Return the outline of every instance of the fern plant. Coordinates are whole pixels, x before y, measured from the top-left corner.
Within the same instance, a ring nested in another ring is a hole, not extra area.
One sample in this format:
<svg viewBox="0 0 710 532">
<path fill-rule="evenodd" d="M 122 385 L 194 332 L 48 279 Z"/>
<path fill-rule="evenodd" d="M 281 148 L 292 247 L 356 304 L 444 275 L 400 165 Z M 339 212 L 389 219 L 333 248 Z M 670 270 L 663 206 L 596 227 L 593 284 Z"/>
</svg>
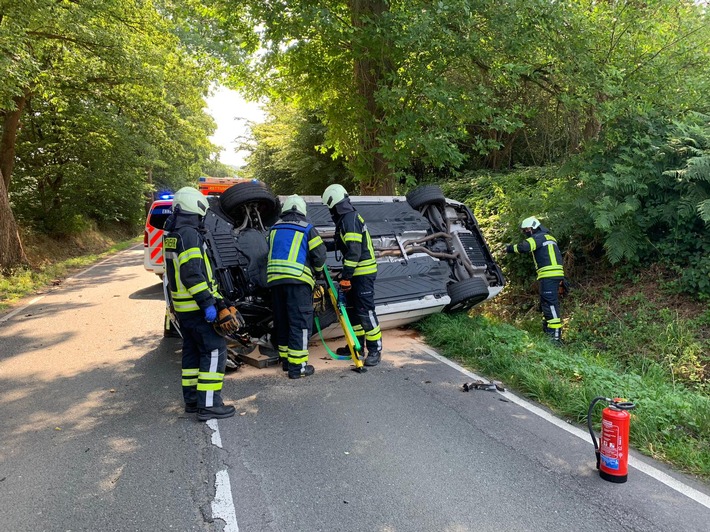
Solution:
<svg viewBox="0 0 710 532">
<path fill-rule="evenodd" d="M 675 121 L 665 120 L 661 117 L 636 118 L 613 126 L 614 135 L 603 138 L 584 155 L 579 177 L 584 207 L 603 241 L 606 255 L 611 263 L 627 262 L 633 265 L 662 261 L 678 272 L 678 283 L 681 288 L 702 298 L 710 298 L 710 151 L 710 116 L 694 113 Z"/>
</svg>

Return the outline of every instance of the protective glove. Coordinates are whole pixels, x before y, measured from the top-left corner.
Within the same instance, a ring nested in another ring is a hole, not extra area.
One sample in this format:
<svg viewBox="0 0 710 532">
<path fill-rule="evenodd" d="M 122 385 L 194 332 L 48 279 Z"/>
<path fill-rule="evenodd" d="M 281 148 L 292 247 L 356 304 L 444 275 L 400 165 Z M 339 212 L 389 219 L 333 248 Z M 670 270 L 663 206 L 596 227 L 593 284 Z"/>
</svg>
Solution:
<svg viewBox="0 0 710 532">
<path fill-rule="evenodd" d="M 204 313 L 205 319 L 206 321 L 211 323 L 215 321 L 217 317 L 217 309 L 215 305 L 210 305 L 210 306 L 204 309 Z"/>
<path fill-rule="evenodd" d="M 565 278 L 564 278 L 560 281 L 558 289 L 558 293 L 560 297 L 565 297 L 569 295 L 570 289 L 570 285 L 569 281 Z"/>
<path fill-rule="evenodd" d="M 236 307 L 230 305 L 229 310 L 233 317 L 236 322 L 238 323 L 238 327 L 241 328 L 245 326 L 246 322 L 242 315 L 239 312 Z"/>
<path fill-rule="evenodd" d="M 506 253 L 514 253 L 514 246 L 511 244 L 507 244 L 505 248 Z"/>
<path fill-rule="evenodd" d="M 348 279 L 343 279 L 339 281 L 339 287 L 342 292 L 347 292 L 352 288 L 351 281 Z"/>
<path fill-rule="evenodd" d="M 315 313 L 318 314 L 324 312 L 326 307 L 325 302 L 325 291 L 322 285 L 315 285 L 313 292 L 313 305 Z"/>
<path fill-rule="evenodd" d="M 239 329 L 244 326 L 244 320 L 235 307 L 228 307 L 230 308 L 225 308 L 219 311 L 217 323 L 215 323 L 215 327 L 221 335 L 236 334 Z"/>
</svg>

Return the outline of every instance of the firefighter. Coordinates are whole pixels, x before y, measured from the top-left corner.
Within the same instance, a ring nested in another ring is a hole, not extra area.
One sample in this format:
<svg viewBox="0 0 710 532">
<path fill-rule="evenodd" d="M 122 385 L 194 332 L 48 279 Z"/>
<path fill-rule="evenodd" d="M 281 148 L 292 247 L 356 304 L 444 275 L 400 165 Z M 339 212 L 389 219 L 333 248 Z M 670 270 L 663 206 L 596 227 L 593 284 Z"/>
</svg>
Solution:
<svg viewBox="0 0 710 532">
<path fill-rule="evenodd" d="M 363 218 L 354 208 L 345 188 L 337 183 L 327 187 L 322 196 L 323 203 L 329 208 L 332 218 L 336 225 L 335 241 L 337 250 L 343 254 L 343 266 L 339 281 L 340 290 L 345 294 L 348 314 L 355 333 L 361 345 L 366 346 L 368 353 L 364 363 L 365 366 L 375 366 L 380 362 L 382 347 L 382 336 L 378 319 L 375 309 L 374 292 L 374 285 L 377 273 L 377 266 L 372 241 Z M 349 354 L 348 348 L 338 348 L 338 354 Z"/>
<path fill-rule="evenodd" d="M 164 239 L 164 251 L 170 296 L 183 338 L 182 355 L 182 386 L 186 413 L 196 413 L 199 421 L 232 417 L 235 413 L 235 407 L 223 403 L 221 394 L 226 363 L 226 341 L 215 329 L 213 324 L 231 314 L 218 291 L 213 270 L 206 252 L 206 244 L 201 232 L 201 224 L 208 207 L 207 198 L 193 187 L 182 187 L 173 197 L 173 213 L 167 223 Z"/>
<path fill-rule="evenodd" d="M 272 293 L 275 332 L 277 345 L 283 370 L 288 372 L 288 378 L 296 379 L 313 375 L 315 371 L 314 367 L 308 364 L 308 343 L 311 335 L 314 318 L 313 293 L 316 278 L 322 274 L 326 256 L 326 248 L 315 227 L 306 220 L 307 208 L 305 201 L 299 195 L 292 195 L 285 200 L 279 220 L 272 227 L 269 234 L 269 248 L 267 268 L 267 283 Z"/>
<path fill-rule="evenodd" d="M 562 323 L 558 292 L 561 284 L 564 280 L 563 259 L 556 240 L 549 232 L 535 217 L 529 217 L 522 221 L 520 228 L 527 239 L 516 245 L 510 244 L 506 245 L 506 253 L 532 253 L 539 285 L 540 303 L 543 316 L 543 330 L 554 342 L 562 343 Z"/>
</svg>

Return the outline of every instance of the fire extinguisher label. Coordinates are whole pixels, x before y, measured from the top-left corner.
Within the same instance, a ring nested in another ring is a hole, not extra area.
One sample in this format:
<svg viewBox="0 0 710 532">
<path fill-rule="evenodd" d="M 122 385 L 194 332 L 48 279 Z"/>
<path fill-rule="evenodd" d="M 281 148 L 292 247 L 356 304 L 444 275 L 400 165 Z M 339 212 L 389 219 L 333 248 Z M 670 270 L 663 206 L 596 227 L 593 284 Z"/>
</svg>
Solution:
<svg viewBox="0 0 710 532">
<path fill-rule="evenodd" d="M 607 469 L 619 470 L 619 451 L 618 447 L 619 443 L 619 427 L 611 423 L 606 420 L 602 420 L 602 429 L 600 450 L 601 460 Z"/>
<path fill-rule="evenodd" d="M 614 458 L 606 457 L 608 456 L 601 455 L 601 461 L 603 465 L 606 469 L 617 470 L 619 469 L 619 460 Z"/>
</svg>

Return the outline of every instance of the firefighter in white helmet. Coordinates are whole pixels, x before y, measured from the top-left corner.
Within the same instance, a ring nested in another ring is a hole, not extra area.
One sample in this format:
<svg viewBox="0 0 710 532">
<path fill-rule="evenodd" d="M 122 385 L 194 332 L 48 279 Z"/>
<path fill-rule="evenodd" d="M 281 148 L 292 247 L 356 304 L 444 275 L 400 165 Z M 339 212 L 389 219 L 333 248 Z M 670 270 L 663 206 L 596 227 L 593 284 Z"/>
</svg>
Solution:
<svg viewBox="0 0 710 532">
<path fill-rule="evenodd" d="M 335 243 L 343 258 L 343 266 L 339 283 L 340 290 L 345 293 L 348 315 L 360 344 L 366 346 L 368 353 L 364 363 L 365 366 L 375 366 L 380 362 L 382 347 L 382 335 L 375 309 L 374 288 L 377 271 L 377 265 L 371 238 L 364 220 L 353 206 L 345 188 L 337 183 L 326 188 L 322 196 L 323 203 L 329 208 L 332 218 L 336 225 Z M 350 354 L 348 348 L 338 348 L 338 354 Z"/>
<path fill-rule="evenodd" d="M 182 359 L 182 387 L 186 413 L 196 412 L 199 421 L 232 417 L 235 413 L 235 407 L 223 403 L 221 394 L 226 363 L 226 342 L 222 335 L 218 334 L 213 324 L 222 320 L 226 323 L 237 320 L 236 308 L 231 313 L 218 290 L 213 270 L 206 252 L 205 241 L 199 229 L 208 208 L 207 198 L 193 187 L 182 187 L 173 197 L 173 213 L 167 222 L 164 243 L 166 271 L 171 298 L 183 338 Z M 239 323 L 244 325 L 239 315 Z"/>
<path fill-rule="evenodd" d="M 299 195 L 292 195 L 285 200 L 279 221 L 272 226 L 269 235 L 269 250 L 267 268 L 267 282 L 272 294 L 276 344 L 278 349 L 283 370 L 288 372 L 288 377 L 294 379 L 310 376 L 315 372 L 314 366 L 308 364 L 308 344 L 314 319 L 313 292 L 316 277 L 322 274 L 326 256 L 326 248 L 315 227 L 306 220 L 307 208 L 305 201 Z"/>
<path fill-rule="evenodd" d="M 543 315 L 543 330 L 554 342 L 562 342 L 562 329 L 561 310 L 559 300 L 559 290 L 562 283 L 566 286 L 564 278 L 563 259 L 557 241 L 541 223 L 534 217 L 528 217 L 521 222 L 520 228 L 526 239 L 518 244 L 507 244 L 506 253 L 532 253 L 539 285 L 540 304 Z"/>
</svg>

